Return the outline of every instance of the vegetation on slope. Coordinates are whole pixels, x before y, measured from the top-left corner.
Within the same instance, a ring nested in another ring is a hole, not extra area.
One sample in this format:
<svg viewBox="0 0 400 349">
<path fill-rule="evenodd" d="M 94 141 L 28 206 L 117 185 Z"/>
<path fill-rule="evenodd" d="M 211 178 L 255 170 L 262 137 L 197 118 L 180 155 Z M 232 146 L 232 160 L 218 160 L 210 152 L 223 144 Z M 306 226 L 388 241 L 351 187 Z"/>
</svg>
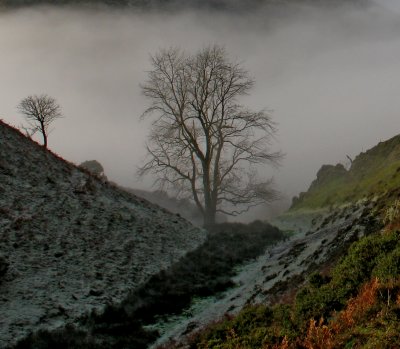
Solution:
<svg viewBox="0 0 400 349">
<path fill-rule="evenodd" d="M 304 209 L 315 209 L 335 206 L 356 201 L 363 198 L 371 198 L 391 190 L 400 186 L 400 135 L 381 143 L 364 153 L 362 153 L 355 158 L 349 170 L 346 170 L 343 166 L 339 164 L 335 166 L 327 165 L 322 166 L 317 175 L 317 179 L 312 183 L 309 189 L 306 193 L 302 193 L 293 199 L 292 211 Z"/>
<path fill-rule="evenodd" d="M 141 286 L 148 278 L 177 261 L 188 251 L 192 251 L 206 240 L 206 232 L 195 228 L 183 219 L 147 202 L 87 173 L 74 165 L 65 161 L 26 137 L 22 133 L 0 121 L 0 348 L 4 348 L 40 328 L 53 328 L 76 322 L 81 316 L 95 309 L 103 309 L 108 302 L 122 302 L 129 290 Z"/>
<path fill-rule="evenodd" d="M 315 273 L 310 276 L 307 284 L 298 291 L 294 300 L 286 304 L 252 306 L 245 309 L 236 317 L 225 319 L 211 326 L 203 332 L 191 339 L 191 348 L 306 348 L 393 348 L 400 339 L 400 201 L 392 201 L 392 205 L 385 210 L 384 219 L 386 226 L 383 230 L 363 238 L 352 245 L 348 252 L 328 274 Z"/>
<path fill-rule="evenodd" d="M 250 225 L 225 223 L 217 226 L 202 246 L 185 256 L 176 264 L 152 277 L 141 287 L 133 291 L 121 305 L 110 304 L 102 314 L 91 314 L 84 318 L 79 328 L 68 327 L 55 331 L 42 331 L 34 334 L 19 343 L 16 348 L 20 349 L 33 348 L 124 348 L 145 348 L 158 337 L 158 333 L 144 330 L 142 326 L 154 322 L 157 317 L 169 314 L 179 314 L 184 308 L 188 307 L 195 296 L 208 296 L 216 294 L 234 285 L 231 278 L 234 274 L 234 267 L 263 253 L 267 245 L 277 242 L 284 237 L 278 229 L 257 220 Z"/>
</svg>

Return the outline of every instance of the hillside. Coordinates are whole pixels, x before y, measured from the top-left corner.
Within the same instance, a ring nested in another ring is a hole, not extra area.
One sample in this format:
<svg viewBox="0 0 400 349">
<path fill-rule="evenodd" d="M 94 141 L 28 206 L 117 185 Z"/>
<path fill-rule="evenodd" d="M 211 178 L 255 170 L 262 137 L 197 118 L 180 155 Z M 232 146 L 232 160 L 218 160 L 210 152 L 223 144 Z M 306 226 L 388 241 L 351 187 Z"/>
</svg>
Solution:
<svg viewBox="0 0 400 349">
<path fill-rule="evenodd" d="M 302 349 L 381 348 L 398 348 L 400 340 L 400 184 L 398 179 L 400 152 L 400 135 L 389 140 L 381 143 L 355 158 L 350 169 L 346 170 L 342 165 L 324 165 L 307 193 L 302 194 L 294 203 L 290 212 L 279 219 L 281 224 L 291 224 L 295 233 L 290 240 L 271 249 L 254 263 L 247 265 L 237 279 L 241 286 L 221 300 L 206 309 L 194 319 L 203 324 L 186 337 L 184 327 L 171 333 L 168 348 L 217 348 L 221 349 L 240 348 Z M 300 230 L 299 219 L 306 221 Z M 292 225 L 297 220 L 298 226 Z M 315 216 L 310 220 L 312 212 Z"/>
<path fill-rule="evenodd" d="M 365 198 L 371 198 L 399 187 L 400 185 L 400 134 L 386 141 L 382 142 L 365 152 L 358 155 L 353 161 L 349 170 L 346 170 L 343 165 L 339 164 L 335 166 L 331 165 L 323 165 L 317 174 L 317 178 L 311 184 L 307 192 L 303 193 L 293 199 L 291 211 L 313 209 L 327 208 L 353 202 Z"/>
<path fill-rule="evenodd" d="M 192 226 L 185 220 L 116 187 L 63 160 L 27 138 L 18 131 L 0 121 L 0 349 L 12 344 L 37 329 L 52 329 L 76 323 L 77 319 L 92 311 L 102 311 L 106 305 L 121 302 L 129 292 L 139 287 L 153 275 L 180 259 L 186 252 L 199 246 L 206 238 L 205 232 Z"/>
<path fill-rule="evenodd" d="M 0 347 L 17 349 L 58 347 L 76 349 L 144 348 L 161 345 L 173 348 L 338 348 L 349 347 L 376 348 L 378 344 L 391 349 L 399 341 L 400 315 L 400 248 L 398 231 L 400 226 L 400 191 L 397 180 L 400 135 L 380 144 L 355 158 L 349 171 L 340 165 L 322 167 L 307 193 L 303 194 L 292 210 L 308 222 L 293 227 L 293 235 L 284 241 L 281 231 L 267 223 L 223 224 L 207 236 L 176 215 L 171 214 L 92 175 L 52 154 L 7 125 L 0 123 L 0 317 Z M 310 204 L 324 196 L 330 200 L 320 205 Z M 313 210 L 319 213 L 311 220 L 303 213 Z M 353 194 L 350 198 L 340 201 L 346 191 Z"/>
</svg>

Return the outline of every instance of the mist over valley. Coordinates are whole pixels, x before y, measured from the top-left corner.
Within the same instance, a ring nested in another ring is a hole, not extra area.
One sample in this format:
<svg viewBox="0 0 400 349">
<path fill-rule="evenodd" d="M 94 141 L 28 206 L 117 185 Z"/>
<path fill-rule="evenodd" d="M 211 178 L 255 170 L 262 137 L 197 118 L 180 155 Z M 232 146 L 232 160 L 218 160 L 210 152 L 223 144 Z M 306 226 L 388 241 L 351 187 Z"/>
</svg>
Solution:
<svg viewBox="0 0 400 349">
<path fill-rule="evenodd" d="M 397 15 L 389 3 L 327 6 L 323 2 L 314 7 L 312 1 L 299 5 L 288 2 L 280 5 L 259 4 L 256 11 L 216 11 L 209 7 L 201 10 L 188 8 L 178 11 L 151 10 L 111 7 L 106 8 L 41 6 L 4 11 L 0 15 L 1 76 L 0 115 L 4 120 L 19 127 L 24 121 L 15 108 L 22 97 L 34 93 L 49 93 L 57 98 L 66 117 L 55 122 L 49 141 L 52 150 L 77 163 L 94 158 L 102 163 L 109 179 L 128 187 L 151 189 L 152 179 L 137 182 L 136 167 L 143 162 L 148 123 L 138 120 L 147 104 L 138 85 L 146 80 L 146 72 L 150 69 L 149 56 L 162 48 L 179 47 L 190 52 L 210 44 L 223 45 L 232 58 L 241 62 L 256 80 L 255 88 L 242 102 L 254 109 L 268 109 L 277 125 L 278 133 L 272 147 L 286 153 L 281 168 L 263 168 L 266 178 L 273 176 L 278 189 L 287 200 L 307 188 L 319 167 L 325 163 L 347 162 L 346 155 L 351 157 L 398 132 L 391 127 L 397 120 L 399 79 L 399 64 L 396 58 L 400 49 L 398 34 L 400 27 Z"/>
<path fill-rule="evenodd" d="M 400 123 L 400 6 L 397 0 L 204 0 L 56 0 L 0 0 L 0 349 L 31 349 L 54 348 L 78 349 L 215 348 L 396 348 L 400 342 Z"/>
</svg>

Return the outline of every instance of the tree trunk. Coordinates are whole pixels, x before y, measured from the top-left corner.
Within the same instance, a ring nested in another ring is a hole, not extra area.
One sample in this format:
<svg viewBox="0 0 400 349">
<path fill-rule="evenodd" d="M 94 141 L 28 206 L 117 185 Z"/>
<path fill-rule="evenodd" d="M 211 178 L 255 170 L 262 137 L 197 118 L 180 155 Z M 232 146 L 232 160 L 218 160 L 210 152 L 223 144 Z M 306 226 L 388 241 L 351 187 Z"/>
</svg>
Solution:
<svg viewBox="0 0 400 349">
<path fill-rule="evenodd" d="M 47 147 L 47 138 L 46 134 L 43 134 L 43 145 L 46 149 Z"/>
<path fill-rule="evenodd" d="M 43 138 L 43 144 L 44 148 L 47 148 L 47 136 L 45 127 L 43 123 L 41 123 L 41 130 Z"/>
<path fill-rule="evenodd" d="M 211 207 L 207 207 L 204 214 L 204 218 L 203 222 L 204 228 L 208 229 L 214 227 L 216 223 L 216 212 Z"/>
<path fill-rule="evenodd" d="M 206 229 L 214 227 L 216 224 L 216 214 L 217 206 L 216 201 L 212 198 L 211 194 L 209 198 L 210 199 L 205 202 L 204 219 L 204 226 Z"/>
</svg>

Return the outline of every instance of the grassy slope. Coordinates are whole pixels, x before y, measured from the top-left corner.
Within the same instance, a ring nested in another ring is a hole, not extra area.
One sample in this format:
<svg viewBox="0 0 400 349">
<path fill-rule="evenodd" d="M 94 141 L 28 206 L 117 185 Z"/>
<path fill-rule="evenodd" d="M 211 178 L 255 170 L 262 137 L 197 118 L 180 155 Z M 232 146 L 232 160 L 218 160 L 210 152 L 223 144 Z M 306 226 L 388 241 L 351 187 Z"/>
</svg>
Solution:
<svg viewBox="0 0 400 349">
<path fill-rule="evenodd" d="M 190 349 L 211 348 L 225 349 L 264 348 L 305 348 L 309 349 L 324 348 L 397 348 L 400 337 L 400 212 L 396 213 L 383 229 L 361 239 L 353 244 L 349 250 L 331 271 L 323 274 L 315 273 L 310 276 L 307 284 L 298 291 L 294 300 L 286 304 L 278 304 L 273 306 L 259 305 L 246 308 L 236 317 L 225 319 L 213 325 L 192 339 L 190 345 Z M 387 195 L 386 201 L 392 200 L 394 195 Z M 374 209 L 380 211 L 379 202 Z M 399 190 L 394 193 L 399 197 Z"/>
<path fill-rule="evenodd" d="M 370 198 L 381 194 L 400 186 L 400 136 L 397 136 L 387 141 L 380 143 L 365 153 L 361 153 L 354 161 L 349 171 L 345 174 L 339 173 L 328 178 L 317 178 L 306 193 L 302 194 L 297 202 L 293 204 L 291 211 L 311 209 L 317 209 L 332 206 L 337 206 L 356 201 L 363 198 Z"/>
<path fill-rule="evenodd" d="M 295 298 L 286 300 L 286 303 L 269 306 L 263 304 L 249 307 L 241 311 L 238 316 L 221 320 L 191 339 L 190 348 L 242 349 L 247 348 L 314 348 L 397 348 L 400 340 L 400 206 L 399 200 L 400 193 L 400 135 L 379 144 L 356 158 L 348 172 L 340 167 L 326 166 L 321 172 L 308 191 L 293 206 L 286 216 L 301 216 L 305 212 L 309 214 L 326 210 L 331 206 L 338 206 L 365 198 L 377 197 L 371 214 L 378 219 L 388 217 L 387 213 L 393 208 L 390 220 L 383 221 L 386 225 L 383 231 L 376 227 L 365 237 L 353 243 L 351 247 L 333 268 L 311 275 L 307 284 L 298 290 Z"/>
</svg>

